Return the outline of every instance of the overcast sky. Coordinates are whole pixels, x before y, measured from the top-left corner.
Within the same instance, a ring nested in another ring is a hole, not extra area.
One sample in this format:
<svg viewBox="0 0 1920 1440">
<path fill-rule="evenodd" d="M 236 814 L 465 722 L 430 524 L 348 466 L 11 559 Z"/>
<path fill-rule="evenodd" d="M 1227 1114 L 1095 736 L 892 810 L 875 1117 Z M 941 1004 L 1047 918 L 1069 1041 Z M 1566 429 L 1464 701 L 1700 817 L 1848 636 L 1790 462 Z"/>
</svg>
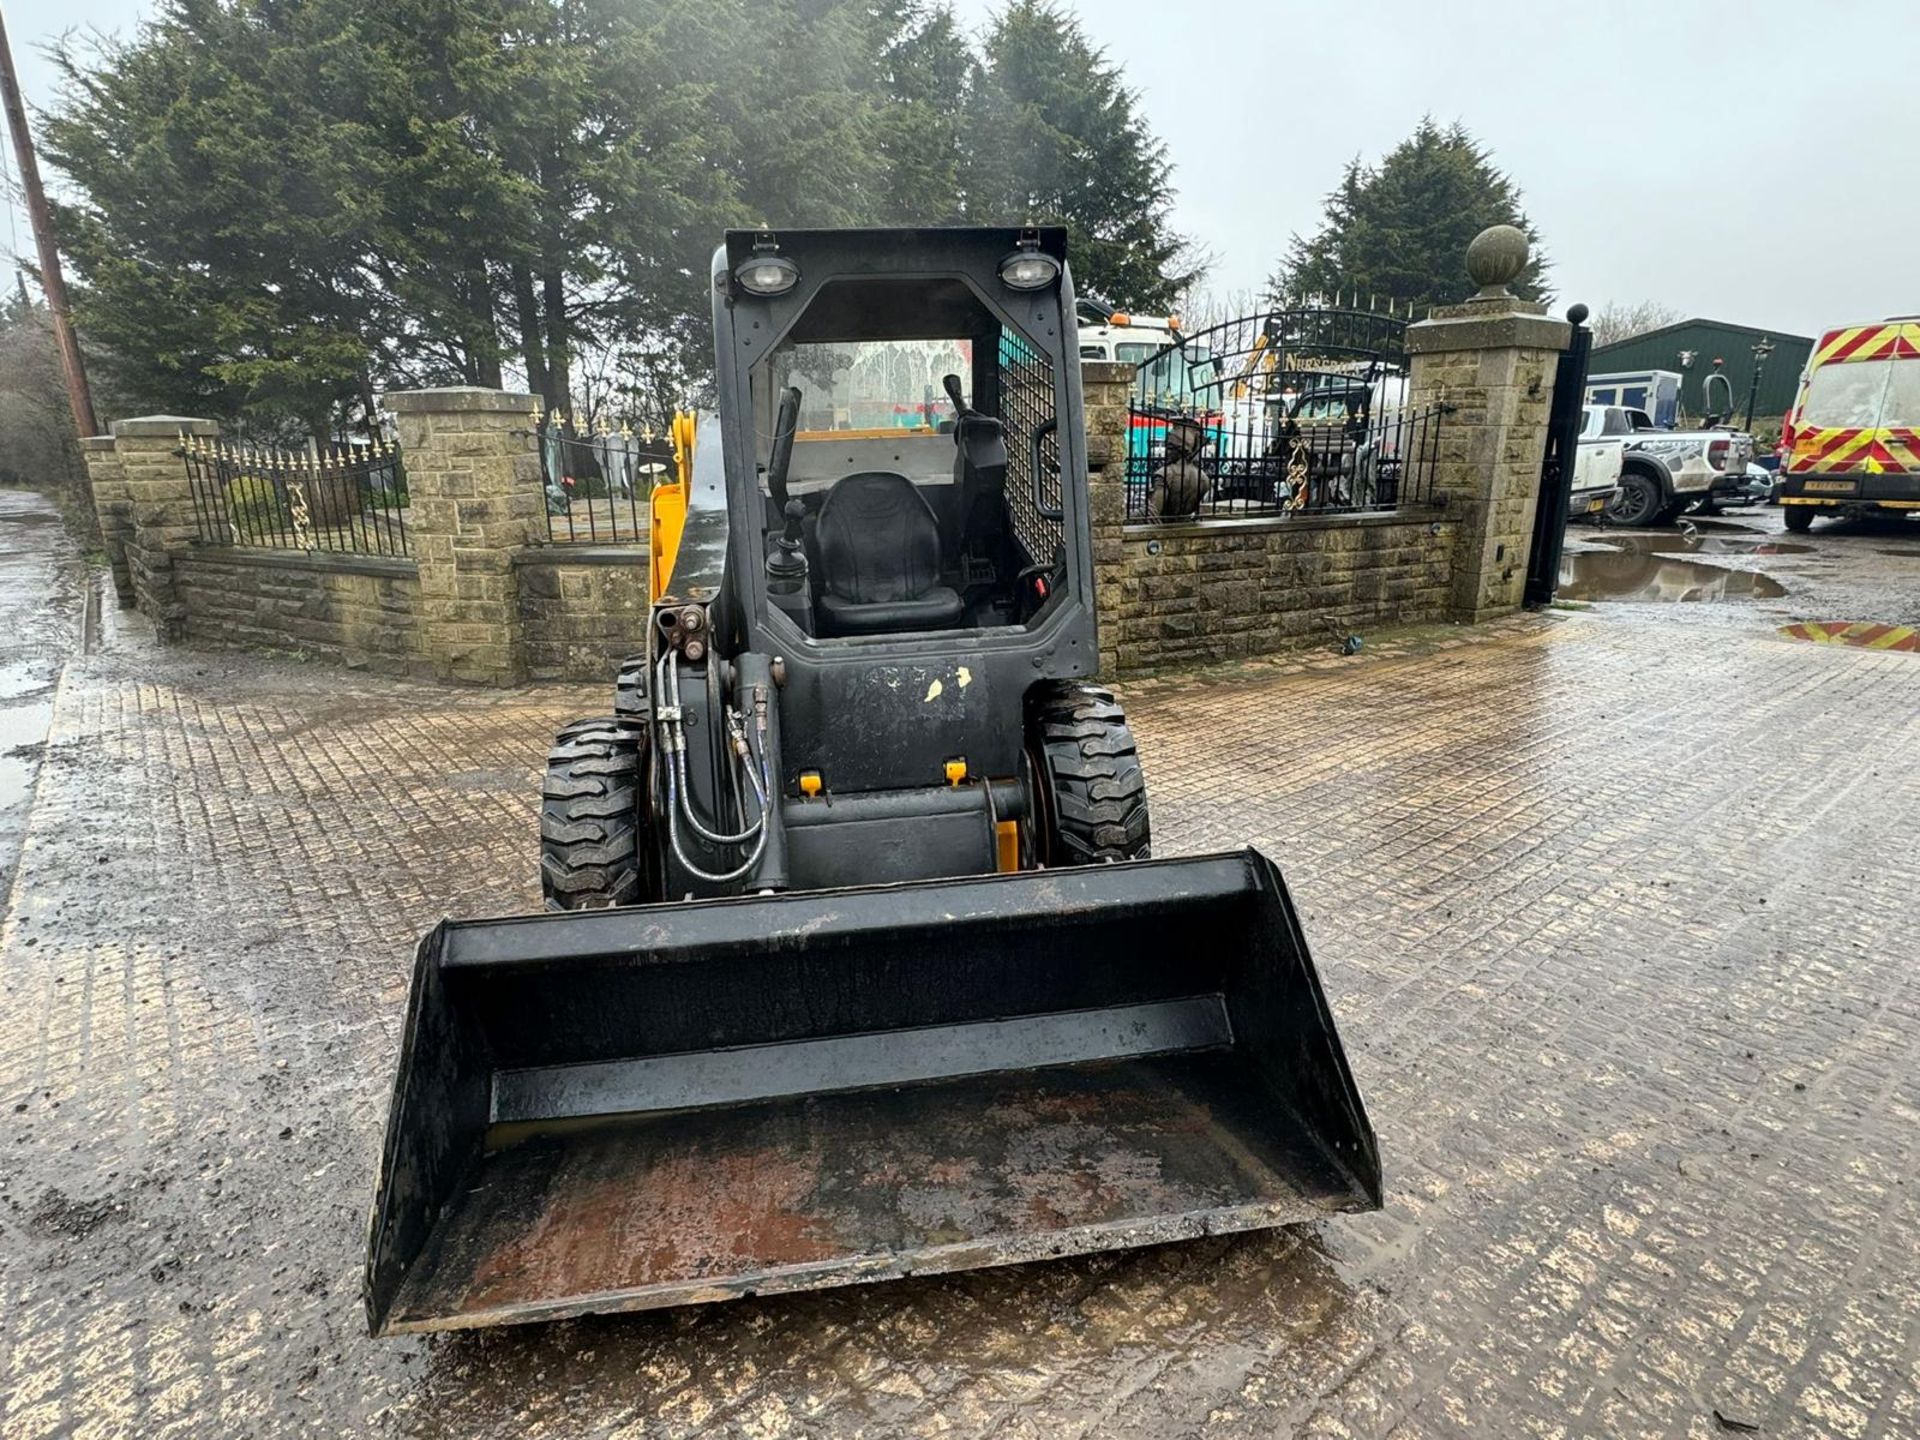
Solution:
<svg viewBox="0 0 1920 1440">
<path fill-rule="evenodd" d="M 1464 123 L 1516 179 L 1553 260 L 1557 303 L 1652 300 L 1697 315 L 1806 335 L 1838 323 L 1920 311 L 1920 123 L 1911 66 L 1920 49 L 1920 0 L 1620 0 L 1581 6 L 1380 0 L 1357 6 L 1253 0 L 1084 0 L 1078 7 L 1089 32 L 1120 62 L 1175 165 L 1176 224 L 1215 256 L 1208 287 L 1228 294 L 1258 288 L 1294 231 L 1309 229 L 1349 157 L 1378 158 L 1427 114 Z M 51 101 L 54 76 L 40 49 L 69 26 L 125 31 L 146 7 L 137 0 L 2 0 L 30 106 Z M 982 23 L 993 0 L 958 0 L 963 20 Z M 32 249 L 24 219 L 15 221 L 19 247 Z"/>
</svg>

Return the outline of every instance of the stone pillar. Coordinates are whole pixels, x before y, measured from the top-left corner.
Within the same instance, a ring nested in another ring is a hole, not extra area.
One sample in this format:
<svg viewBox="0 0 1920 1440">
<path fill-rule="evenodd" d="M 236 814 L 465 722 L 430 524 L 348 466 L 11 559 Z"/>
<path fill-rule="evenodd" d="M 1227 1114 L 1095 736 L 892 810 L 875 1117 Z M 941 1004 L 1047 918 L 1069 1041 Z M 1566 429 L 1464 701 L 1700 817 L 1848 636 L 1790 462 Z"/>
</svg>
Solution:
<svg viewBox="0 0 1920 1440">
<path fill-rule="evenodd" d="M 1443 402 L 1454 409 L 1440 421 L 1439 465 L 1434 484 L 1458 523 L 1452 566 L 1452 607 L 1456 619 L 1475 622 L 1518 609 L 1523 591 L 1558 356 L 1570 340 L 1570 325 L 1547 317 L 1544 306 L 1516 299 L 1506 288 L 1525 266 L 1529 252 L 1525 235 L 1512 226 L 1495 226 L 1477 236 L 1467 252 L 1468 272 L 1482 290 L 1465 304 L 1435 308 L 1429 319 L 1410 326 L 1405 339 L 1411 362 L 1411 404 L 1417 408 Z"/>
<path fill-rule="evenodd" d="M 1126 518 L 1125 485 L 1130 422 L 1129 402 L 1136 370 L 1132 363 L 1100 361 L 1082 364 L 1082 385 L 1089 478 L 1090 516 L 1098 618 L 1099 674 L 1110 677 L 1119 671 L 1120 623 L 1117 615 L 1124 585 L 1135 582 L 1128 579 L 1122 536 Z"/>
<path fill-rule="evenodd" d="M 131 608 L 136 602 L 128 555 L 132 529 L 132 513 L 114 437 L 109 434 L 83 438 L 81 444 L 103 547 L 109 560 L 116 597 L 121 608 Z"/>
<path fill-rule="evenodd" d="M 173 558 L 192 544 L 197 534 L 196 513 L 182 446 L 182 436 L 218 437 L 221 429 L 216 422 L 198 418 L 158 415 L 119 420 L 112 425 L 114 448 L 131 524 L 121 532 L 134 599 L 142 613 L 152 620 L 161 639 L 176 640 L 184 637 L 186 612 L 174 589 Z"/>
<path fill-rule="evenodd" d="M 388 394 L 385 404 L 396 415 L 409 494 L 408 531 L 419 574 L 420 650 L 427 669 L 437 678 L 497 685 L 519 684 L 526 672 L 517 634 L 518 610 L 513 555 L 535 539 L 544 504 L 539 461 L 528 419 L 536 397 L 470 386 Z"/>
</svg>

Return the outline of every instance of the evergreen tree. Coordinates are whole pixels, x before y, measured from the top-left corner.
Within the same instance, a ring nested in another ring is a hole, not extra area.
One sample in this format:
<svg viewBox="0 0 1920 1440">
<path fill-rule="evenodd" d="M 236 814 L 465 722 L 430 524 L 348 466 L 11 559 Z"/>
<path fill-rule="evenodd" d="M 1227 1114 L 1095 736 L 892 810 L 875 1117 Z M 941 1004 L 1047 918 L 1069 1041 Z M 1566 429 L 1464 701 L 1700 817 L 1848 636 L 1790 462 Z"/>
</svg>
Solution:
<svg viewBox="0 0 1920 1440">
<path fill-rule="evenodd" d="M 526 383 L 559 410 L 610 404 L 655 425 L 710 367 L 708 263 L 724 227 L 1065 221 L 1074 236 L 1076 272 L 1090 292 L 1153 307 L 1184 283 L 1182 242 L 1167 232 L 1167 161 L 1114 70 L 1050 4 L 1017 0 L 993 23 L 984 63 L 944 5 L 924 0 L 383 0 L 162 0 L 131 43 L 107 42 L 88 65 L 66 54 L 67 97 L 45 128 L 48 156 L 74 180 L 78 198 L 59 213 L 83 328 L 107 353 L 132 404 L 239 421 L 257 433 L 322 433 L 371 418 L 378 389 L 438 383 Z"/>
<path fill-rule="evenodd" d="M 1464 268 L 1467 246 L 1480 231 L 1494 224 L 1517 225 L 1535 243 L 1528 266 L 1511 288 L 1524 299 L 1544 300 L 1552 294 L 1543 282 L 1549 263 L 1523 210 L 1518 186 L 1493 164 L 1489 153 L 1458 124 L 1442 129 L 1429 116 L 1376 166 L 1350 161 L 1338 187 L 1326 198 L 1322 226 L 1310 238 L 1296 235 L 1270 286 L 1272 298 L 1284 304 L 1343 292 L 1374 296 L 1416 309 L 1461 302 L 1476 290 Z"/>
<path fill-rule="evenodd" d="M 979 63 L 950 9 L 942 5 L 928 11 L 913 0 L 893 0 L 876 8 L 880 28 L 880 81 L 875 128 L 878 148 L 883 161 L 882 190 L 874 218 L 879 223 L 906 225 L 959 224 L 966 220 L 967 110 L 979 81 Z"/>
<path fill-rule="evenodd" d="M 1068 228 L 1071 261 L 1079 291 L 1116 305 L 1164 311 L 1197 274 L 1187 241 L 1168 228 L 1173 194 L 1167 151 L 1136 110 L 1137 96 L 1124 85 L 1119 70 L 1089 41 L 1077 20 L 1047 0 L 1013 0 L 993 18 L 984 40 L 982 69 L 969 106 L 968 216 L 977 223 L 1062 223 Z"/>
</svg>

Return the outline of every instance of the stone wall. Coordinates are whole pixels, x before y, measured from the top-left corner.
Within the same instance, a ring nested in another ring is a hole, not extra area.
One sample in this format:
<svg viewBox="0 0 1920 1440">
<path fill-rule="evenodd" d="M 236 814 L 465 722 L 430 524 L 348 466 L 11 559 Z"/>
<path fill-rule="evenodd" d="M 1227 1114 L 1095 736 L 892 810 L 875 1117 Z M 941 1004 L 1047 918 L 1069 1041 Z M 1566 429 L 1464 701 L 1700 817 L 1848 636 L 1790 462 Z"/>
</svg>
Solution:
<svg viewBox="0 0 1920 1440">
<path fill-rule="evenodd" d="M 645 551 L 545 545 L 539 463 L 525 421 L 534 397 L 466 386 L 390 395 L 407 461 L 411 561 L 200 546 L 180 436 L 218 434 L 211 421 L 158 416 L 122 421 L 85 448 L 114 574 L 165 636 L 305 650 L 347 663 L 501 686 L 533 679 L 602 679 L 639 646 L 648 614 Z M 1384 515 L 1227 517 L 1170 524 L 1127 521 L 1124 482 L 1132 366 L 1100 362 L 1083 366 L 1091 525 L 1103 673 L 1245 657 L 1393 625 L 1488 618 L 1520 603 L 1555 366 L 1569 329 L 1500 288 L 1525 260 L 1524 238 L 1513 232 L 1497 266 L 1470 267 L 1482 293 L 1407 330 L 1413 404 L 1443 406 L 1433 505 Z"/>
<path fill-rule="evenodd" d="M 1246 657 L 1331 641 L 1376 627 L 1445 619 L 1450 612 L 1456 526 L 1441 506 L 1383 515 L 1248 517 L 1172 523 L 1128 523 L 1125 511 L 1124 472 L 1132 366 L 1104 362 L 1083 367 L 1090 473 L 1090 495 L 1103 674 Z"/>
<path fill-rule="evenodd" d="M 412 552 L 419 567 L 421 648 L 433 674 L 443 679 L 503 685 L 517 683 L 525 673 L 517 629 L 514 553 L 544 534 L 540 462 L 526 421 L 535 397 L 476 386 L 388 394 L 385 405 L 395 415 L 408 477 Z"/>
<path fill-rule="evenodd" d="M 622 547 L 544 546 L 523 548 L 513 559 L 517 581 L 519 629 L 526 674 L 530 680 L 610 680 L 620 661 L 644 647 L 644 631 L 649 619 L 647 556 L 643 549 Z"/>
<path fill-rule="evenodd" d="M 130 566 L 130 547 L 133 536 L 133 512 L 114 436 L 109 434 L 83 438 L 81 448 L 87 468 L 96 516 L 118 603 L 122 608 L 132 607 L 137 601 Z"/>
<path fill-rule="evenodd" d="M 1440 428 L 1435 488 L 1459 522 L 1450 606 L 1456 619 L 1474 622 L 1517 610 L 1523 595 L 1558 355 L 1570 338 L 1571 326 L 1545 316 L 1544 307 L 1501 295 L 1491 295 L 1434 311 L 1431 319 L 1409 327 L 1407 339 L 1411 362 L 1410 403 L 1417 407 L 1443 403 L 1451 408 Z"/>
<path fill-rule="evenodd" d="M 1407 331 L 1411 407 L 1440 410 L 1431 504 L 1384 515 L 1229 517 L 1169 524 L 1127 521 L 1124 482 L 1132 366 L 1105 363 L 1083 366 L 1094 559 L 1099 600 L 1101 669 L 1109 674 L 1194 660 L 1232 659 L 1333 639 L 1381 625 L 1488 619 L 1518 608 L 1523 595 L 1555 370 L 1571 328 L 1505 290 L 1527 261 L 1526 237 L 1510 227 L 1494 227 L 1475 238 L 1466 265 L 1480 292 L 1466 304 L 1438 309 Z"/>
<path fill-rule="evenodd" d="M 401 674 L 425 671 L 418 626 L 419 584 L 416 566 L 411 560 L 254 549 L 203 547 L 178 556 L 173 563 L 173 586 L 183 608 L 186 636 L 200 643 L 295 651 L 345 666 Z"/>
<path fill-rule="evenodd" d="M 507 685 L 525 678 L 530 648 L 545 674 L 586 674 L 586 653 L 625 655 L 634 606 L 625 578 L 578 580 L 536 578 L 528 609 L 536 634 L 524 637 L 515 556 L 545 539 L 540 465 L 526 422 L 534 397 L 470 386 L 389 395 L 405 453 L 409 503 L 405 516 L 410 558 L 206 543 L 182 441 L 188 437 L 218 438 L 219 425 L 192 417 L 151 416 L 122 420 L 83 447 L 106 550 L 123 603 L 135 603 L 164 639 L 301 651 L 341 663 L 458 681 Z M 606 574 L 640 565 L 645 591 L 643 548 L 597 558 Z M 562 600 L 578 599 L 589 613 L 564 615 Z"/>
<path fill-rule="evenodd" d="M 1451 559 L 1456 526 L 1436 511 L 1408 515 L 1301 517 L 1125 527 L 1118 560 L 1100 580 L 1100 638 L 1102 674 L 1250 657 L 1310 645 L 1324 645 L 1380 627 L 1446 619 L 1451 607 Z"/>
<path fill-rule="evenodd" d="M 219 427 L 213 422 L 188 417 L 150 416 L 118 421 L 112 426 L 118 502 L 125 505 L 131 523 L 118 527 L 130 581 L 138 607 L 151 618 L 162 640 L 185 639 L 187 617 L 173 586 L 173 561 L 193 543 L 197 529 L 188 477 L 179 452 L 183 436 L 217 436 Z"/>
</svg>

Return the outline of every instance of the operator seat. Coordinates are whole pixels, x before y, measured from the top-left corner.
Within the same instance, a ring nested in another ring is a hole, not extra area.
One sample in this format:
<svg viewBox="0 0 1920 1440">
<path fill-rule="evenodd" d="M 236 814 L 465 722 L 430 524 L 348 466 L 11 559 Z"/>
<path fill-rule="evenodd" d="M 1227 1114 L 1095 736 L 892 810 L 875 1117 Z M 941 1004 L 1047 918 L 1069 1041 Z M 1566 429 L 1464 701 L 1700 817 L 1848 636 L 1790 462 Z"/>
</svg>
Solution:
<svg viewBox="0 0 1920 1440">
<path fill-rule="evenodd" d="M 961 595 L 941 583 L 941 538 L 937 519 L 927 500 L 907 477 L 892 472 L 857 472 L 836 481 L 819 512 L 815 537 L 822 568 L 822 590 L 818 601 L 824 634 L 845 636 L 938 629 L 958 625 L 965 610 Z"/>
</svg>

